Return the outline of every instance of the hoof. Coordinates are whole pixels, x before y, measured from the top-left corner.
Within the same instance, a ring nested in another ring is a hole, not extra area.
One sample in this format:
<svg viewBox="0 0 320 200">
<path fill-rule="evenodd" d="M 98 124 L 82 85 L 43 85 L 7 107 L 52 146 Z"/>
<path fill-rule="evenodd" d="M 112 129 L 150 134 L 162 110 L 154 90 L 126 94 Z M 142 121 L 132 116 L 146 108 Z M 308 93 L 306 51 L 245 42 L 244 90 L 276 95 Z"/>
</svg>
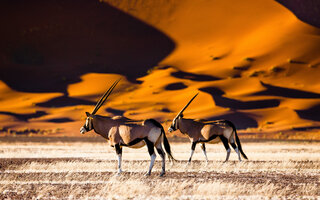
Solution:
<svg viewBox="0 0 320 200">
<path fill-rule="evenodd" d="M 147 172 L 144 176 L 150 176 L 151 174 L 151 172 Z"/>
<path fill-rule="evenodd" d="M 165 172 L 160 172 L 162 173 L 158 176 L 163 177 L 165 174 Z"/>
<path fill-rule="evenodd" d="M 116 176 L 120 176 L 122 172 L 122 171 L 123 170 L 119 169 L 116 174 Z"/>
<path fill-rule="evenodd" d="M 116 177 L 121 176 L 121 172 L 117 172 L 115 176 L 118 176 Z"/>
</svg>

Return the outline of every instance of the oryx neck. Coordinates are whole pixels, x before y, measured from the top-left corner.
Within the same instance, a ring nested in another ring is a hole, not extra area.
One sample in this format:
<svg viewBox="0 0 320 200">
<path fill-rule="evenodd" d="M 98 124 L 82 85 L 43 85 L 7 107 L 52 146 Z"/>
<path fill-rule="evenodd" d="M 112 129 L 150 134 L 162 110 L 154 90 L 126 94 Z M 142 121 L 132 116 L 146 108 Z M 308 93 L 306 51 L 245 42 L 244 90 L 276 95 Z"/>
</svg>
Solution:
<svg viewBox="0 0 320 200">
<path fill-rule="evenodd" d="M 186 120 L 183 118 L 178 118 L 177 121 L 176 125 L 177 123 L 177 129 L 179 129 L 181 133 L 186 134 L 187 134 L 187 130 L 185 126 L 185 124 Z"/>
<path fill-rule="evenodd" d="M 198 128 L 198 123 L 196 122 L 192 119 L 180 118 L 179 121 L 179 128 L 180 132 L 186 134 L 190 136 L 190 134 L 192 135 L 194 131 L 194 130 Z"/>
<path fill-rule="evenodd" d="M 103 137 L 107 139 L 109 139 L 108 134 L 109 134 L 109 130 L 116 125 L 115 120 L 109 117 L 97 115 L 94 115 L 93 119 L 92 120 L 92 124 L 95 132 Z"/>
</svg>

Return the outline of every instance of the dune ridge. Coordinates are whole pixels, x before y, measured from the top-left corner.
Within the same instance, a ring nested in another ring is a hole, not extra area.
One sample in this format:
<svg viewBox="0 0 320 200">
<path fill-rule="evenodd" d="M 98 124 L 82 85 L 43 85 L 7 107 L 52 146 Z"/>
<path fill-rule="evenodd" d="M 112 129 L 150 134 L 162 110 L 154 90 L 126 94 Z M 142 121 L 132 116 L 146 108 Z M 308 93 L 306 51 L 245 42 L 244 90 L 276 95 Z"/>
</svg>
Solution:
<svg viewBox="0 0 320 200">
<path fill-rule="evenodd" d="M 38 93 L 27 91 L 17 92 L 3 80 L 0 85 L 2 94 L 0 112 L 0 126 L 17 129 L 25 127 L 39 127 L 57 130 L 54 134 L 76 135 L 83 122 L 85 111 L 90 111 L 98 98 L 113 81 L 121 76 L 122 80 L 99 113 L 109 115 L 122 114 L 127 117 L 136 119 L 155 118 L 168 127 L 170 121 L 181 108 L 195 93 L 200 92 L 197 98 L 184 113 L 186 118 L 202 118 L 210 120 L 225 118 L 235 122 L 243 137 L 270 137 L 286 139 L 295 138 L 319 139 L 320 121 L 318 116 L 320 101 L 320 83 L 318 79 L 320 72 L 320 59 L 319 55 L 320 39 L 320 30 L 299 20 L 293 13 L 277 2 L 265 0 L 257 1 L 252 0 L 236 1 L 201 0 L 196 2 L 189 0 L 182 1 L 104 0 L 100 3 L 120 16 L 124 14 L 137 24 L 143 23 L 142 27 L 148 28 L 154 37 L 146 40 L 147 48 L 132 55 L 128 52 L 121 52 L 124 48 L 113 49 L 120 58 L 114 62 L 124 63 L 128 70 L 103 69 L 99 67 L 111 64 L 107 62 L 102 65 L 103 59 L 99 57 L 99 63 L 95 62 L 84 67 L 80 74 L 76 73 L 72 79 L 66 81 L 59 90 L 49 89 L 47 93 Z M 19 94 L 20 98 L 29 95 L 32 103 L 27 105 L 18 99 L 16 104 L 9 103 L 12 99 L 10 93 Z M 135 41 L 139 33 L 120 35 L 135 45 L 144 40 Z M 108 41 L 120 39 L 113 34 L 107 34 Z M 21 121 L 17 114 L 27 114 L 31 117 Z M 126 18 L 121 21 L 117 20 L 110 22 L 110 29 L 116 23 L 125 22 Z M 31 115 L 43 111 L 46 115 Z M 84 11 L 86 6 L 82 6 L 78 11 Z M 157 52 L 153 55 L 147 53 L 147 51 Z M 158 41 L 166 42 L 162 47 Z M 149 59 L 147 63 L 139 61 Z M 144 67 L 137 67 L 142 63 Z"/>
</svg>

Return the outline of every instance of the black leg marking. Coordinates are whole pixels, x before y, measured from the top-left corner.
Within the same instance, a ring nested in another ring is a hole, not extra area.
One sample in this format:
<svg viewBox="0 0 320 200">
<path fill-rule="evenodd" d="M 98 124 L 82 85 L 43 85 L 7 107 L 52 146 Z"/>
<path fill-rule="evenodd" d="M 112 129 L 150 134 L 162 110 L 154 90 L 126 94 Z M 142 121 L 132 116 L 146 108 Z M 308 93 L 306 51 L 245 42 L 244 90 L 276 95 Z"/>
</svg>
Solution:
<svg viewBox="0 0 320 200">
<path fill-rule="evenodd" d="M 162 171 L 160 175 L 161 176 L 163 176 L 165 173 L 165 154 L 163 150 L 162 149 L 158 149 L 157 147 L 157 152 L 158 152 L 162 159 Z"/>
<path fill-rule="evenodd" d="M 230 143 L 233 149 L 236 149 L 237 147 L 235 143 Z"/>
<path fill-rule="evenodd" d="M 201 147 L 203 151 L 206 151 L 205 143 L 202 143 Z"/>
<path fill-rule="evenodd" d="M 231 151 L 228 143 L 228 139 L 221 135 L 222 136 L 219 136 L 224 145 L 227 152 L 226 160 L 223 162 L 227 162 L 229 158 L 230 154 L 230 150 Z"/>
<path fill-rule="evenodd" d="M 157 149 L 158 154 L 162 157 L 160 158 L 164 158 L 165 157 L 165 153 L 160 149 Z"/>
<path fill-rule="evenodd" d="M 230 149 L 228 142 L 228 139 L 223 136 L 219 136 L 221 140 L 222 141 L 224 146 L 227 151 Z"/>
<path fill-rule="evenodd" d="M 122 146 L 121 148 L 120 144 L 116 144 L 115 146 L 116 152 L 118 156 L 118 173 L 117 173 L 119 176 L 122 171 L 121 166 L 122 152 Z"/>
<path fill-rule="evenodd" d="M 191 162 L 194 151 L 196 147 L 197 142 L 196 144 L 196 142 L 192 142 L 191 150 L 191 154 L 189 159 L 188 162 L 189 164 Z"/>
<path fill-rule="evenodd" d="M 156 156 L 156 154 L 154 152 L 154 145 L 151 141 L 146 138 L 144 140 L 147 145 L 149 154 L 151 158 L 151 160 L 150 164 L 149 169 L 146 175 L 149 176 L 151 173 L 154 163 Z"/>
<path fill-rule="evenodd" d="M 206 163 L 208 163 L 208 158 L 206 152 L 206 148 L 205 143 L 202 143 L 201 146 L 203 153 L 206 159 Z"/>
<path fill-rule="evenodd" d="M 191 150 L 193 150 L 194 151 L 197 143 L 196 142 L 192 142 Z"/>
<path fill-rule="evenodd" d="M 116 152 L 118 155 L 121 154 L 122 154 L 122 149 L 119 144 L 116 144 L 115 146 Z"/>
<path fill-rule="evenodd" d="M 146 142 L 148 149 L 149 154 L 150 156 L 154 154 L 154 144 L 150 141 L 148 139 L 144 139 L 145 143 Z"/>
</svg>

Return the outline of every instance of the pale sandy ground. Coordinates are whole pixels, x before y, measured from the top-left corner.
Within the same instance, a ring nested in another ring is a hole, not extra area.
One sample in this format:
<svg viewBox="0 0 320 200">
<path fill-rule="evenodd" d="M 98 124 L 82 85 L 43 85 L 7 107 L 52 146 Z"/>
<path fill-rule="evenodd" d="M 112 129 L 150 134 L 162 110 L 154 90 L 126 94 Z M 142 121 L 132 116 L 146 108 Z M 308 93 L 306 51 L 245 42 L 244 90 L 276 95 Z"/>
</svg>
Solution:
<svg viewBox="0 0 320 200">
<path fill-rule="evenodd" d="M 149 164 L 149 158 L 146 148 L 138 149 L 124 149 L 123 156 L 124 161 L 123 166 L 124 173 L 119 177 L 115 176 L 116 168 L 116 157 L 113 149 L 108 147 L 106 143 L 65 142 L 43 143 L 29 143 L 24 142 L 12 143 L 2 142 L 0 148 L 0 197 L 12 199 L 142 199 L 274 199 L 320 199 L 320 143 L 296 142 L 277 142 L 243 143 L 243 148 L 250 160 L 239 163 L 235 153 L 231 154 L 230 162 L 224 164 L 225 152 L 222 144 L 207 145 L 208 156 L 210 161 L 207 166 L 199 146 L 194 155 L 194 163 L 186 167 L 186 161 L 189 155 L 190 144 L 184 143 L 172 143 L 173 154 L 179 161 L 172 165 L 167 161 L 167 175 L 161 179 L 158 175 L 161 169 L 159 155 L 152 174 L 149 178 L 144 176 Z"/>
</svg>

